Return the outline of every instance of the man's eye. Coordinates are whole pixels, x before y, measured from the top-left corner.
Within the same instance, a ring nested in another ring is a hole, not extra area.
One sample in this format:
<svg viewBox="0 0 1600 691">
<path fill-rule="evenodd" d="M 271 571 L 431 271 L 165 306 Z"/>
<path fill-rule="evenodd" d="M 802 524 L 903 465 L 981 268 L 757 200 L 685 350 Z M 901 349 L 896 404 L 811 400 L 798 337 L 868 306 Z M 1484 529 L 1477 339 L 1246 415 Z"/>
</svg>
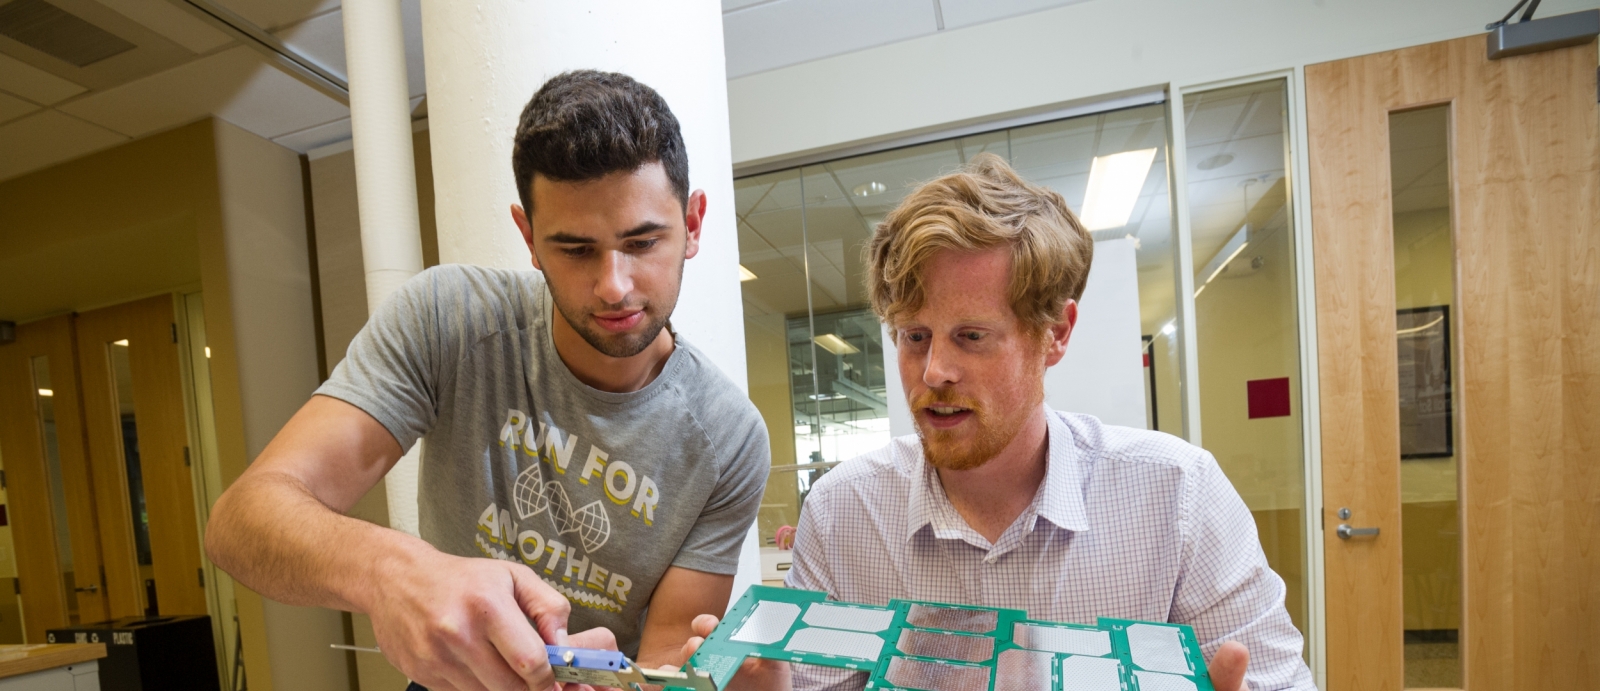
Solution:
<svg viewBox="0 0 1600 691">
<path fill-rule="evenodd" d="M 634 242 L 634 250 L 647 250 L 653 248 L 659 241 L 658 237 L 646 240 L 639 240 Z"/>
<path fill-rule="evenodd" d="M 917 333 L 911 333 L 906 335 L 907 340 L 911 342 L 920 342 L 925 340 L 925 334 Z"/>
<path fill-rule="evenodd" d="M 961 336 L 967 340 L 972 341 L 976 341 L 982 338 L 983 334 L 979 332 L 964 332 Z"/>
<path fill-rule="evenodd" d="M 561 247 L 561 252 L 567 256 L 575 258 L 586 256 L 589 252 L 591 248 L 584 246 Z"/>
</svg>

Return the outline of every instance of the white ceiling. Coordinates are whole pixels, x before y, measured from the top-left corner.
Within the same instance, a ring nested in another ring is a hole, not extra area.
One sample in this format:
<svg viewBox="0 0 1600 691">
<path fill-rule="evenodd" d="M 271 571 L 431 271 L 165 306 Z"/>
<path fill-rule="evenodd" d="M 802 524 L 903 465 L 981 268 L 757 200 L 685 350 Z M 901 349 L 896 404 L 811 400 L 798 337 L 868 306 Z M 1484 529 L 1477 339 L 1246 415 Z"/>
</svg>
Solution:
<svg viewBox="0 0 1600 691">
<path fill-rule="evenodd" d="M 262 56 L 169 0 L 48 0 L 51 4 L 138 46 L 81 69 L 2 36 L 0 43 L 0 181 L 212 115 L 299 152 L 350 138 L 347 107 L 269 65 Z M 722 0 L 728 75 L 733 78 L 796 63 L 1083 1 L 1079 0 Z M 345 72 L 340 0 L 214 0 L 277 38 L 292 50 L 343 79 Z M 420 20 L 420 0 L 401 0 L 414 109 L 425 91 Z"/>
<path fill-rule="evenodd" d="M 1088 1 L 1081 0 L 722 0 L 727 76 L 732 79 L 777 68 L 1046 9 Z"/>
<path fill-rule="evenodd" d="M 0 41 L 0 181 L 213 115 L 259 135 L 300 152 L 349 138 L 348 107 L 268 64 L 263 56 L 168 0 L 50 0 L 53 4 L 139 47 L 81 69 L 2 36 Z M 215 0 L 220 4 L 274 35 L 289 48 L 341 78 L 345 76 L 342 16 L 337 0 Z M 407 65 L 414 108 L 424 93 L 419 0 L 400 0 L 407 45 Z"/>
</svg>

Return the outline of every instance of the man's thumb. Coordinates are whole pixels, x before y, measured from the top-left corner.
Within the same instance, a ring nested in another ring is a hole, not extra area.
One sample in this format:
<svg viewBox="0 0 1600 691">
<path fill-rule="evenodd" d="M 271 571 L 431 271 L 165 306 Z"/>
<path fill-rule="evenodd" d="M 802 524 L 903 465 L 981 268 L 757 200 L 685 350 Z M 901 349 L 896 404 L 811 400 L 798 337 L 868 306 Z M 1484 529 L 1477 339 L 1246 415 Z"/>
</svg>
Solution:
<svg viewBox="0 0 1600 691">
<path fill-rule="evenodd" d="M 1211 681 L 1217 691 L 1242 691 L 1249 658 L 1248 650 L 1240 643 L 1233 641 L 1226 641 L 1218 650 L 1209 663 L 1208 670 Z"/>
<path fill-rule="evenodd" d="M 513 568 L 512 572 L 514 596 L 518 605 L 534 625 L 542 640 L 551 645 L 567 645 L 567 628 L 571 603 L 531 571 L 525 568 Z"/>
</svg>

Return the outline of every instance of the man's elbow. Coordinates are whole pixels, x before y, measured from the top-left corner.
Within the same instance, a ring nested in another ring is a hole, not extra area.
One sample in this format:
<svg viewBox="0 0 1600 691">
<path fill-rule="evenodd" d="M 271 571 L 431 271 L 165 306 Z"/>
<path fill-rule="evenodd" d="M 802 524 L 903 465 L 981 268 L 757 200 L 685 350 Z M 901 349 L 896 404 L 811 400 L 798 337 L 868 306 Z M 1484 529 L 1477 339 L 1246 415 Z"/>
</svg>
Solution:
<svg viewBox="0 0 1600 691">
<path fill-rule="evenodd" d="M 207 557 L 213 564 L 225 571 L 231 572 L 235 546 L 237 542 L 235 535 L 238 531 L 237 509 L 240 483 L 236 483 L 222 494 L 212 508 L 208 518 L 203 541 L 203 547 Z"/>
</svg>

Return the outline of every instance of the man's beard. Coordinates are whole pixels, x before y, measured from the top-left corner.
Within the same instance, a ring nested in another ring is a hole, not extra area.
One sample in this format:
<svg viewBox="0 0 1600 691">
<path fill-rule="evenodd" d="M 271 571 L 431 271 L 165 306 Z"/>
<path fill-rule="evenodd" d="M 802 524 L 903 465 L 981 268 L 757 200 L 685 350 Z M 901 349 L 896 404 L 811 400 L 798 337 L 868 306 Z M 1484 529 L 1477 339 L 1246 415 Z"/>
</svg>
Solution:
<svg viewBox="0 0 1600 691">
<path fill-rule="evenodd" d="M 649 347 L 667 325 L 676 302 L 676 290 L 672 300 L 662 308 L 647 301 L 631 304 L 605 305 L 602 311 L 613 311 L 639 309 L 644 311 L 645 326 L 640 330 L 632 333 L 609 333 L 596 326 L 591 319 L 594 310 L 583 307 L 571 307 L 557 294 L 553 284 L 547 283 L 557 308 L 568 323 L 591 347 L 608 356 L 615 358 L 628 358 L 639 354 Z"/>
<path fill-rule="evenodd" d="M 956 471 L 971 470 L 982 466 L 1000 454 L 1015 438 L 1028 420 L 1028 416 L 1044 399 L 1042 370 L 1037 378 L 1030 378 L 1035 388 L 1030 404 L 1007 419 L 976 402 L 947 389 L 929 390 L 919 395 L 911 404 L 925 460 L 936 468 Z M 955 430 L 943 430 L 927 426 L 920 415 L 914 414 L 928 407 L 940 404 L 969 409 L 979 430 L 975 439 L 963 440 L 957 437 Z"/>
</svg>

